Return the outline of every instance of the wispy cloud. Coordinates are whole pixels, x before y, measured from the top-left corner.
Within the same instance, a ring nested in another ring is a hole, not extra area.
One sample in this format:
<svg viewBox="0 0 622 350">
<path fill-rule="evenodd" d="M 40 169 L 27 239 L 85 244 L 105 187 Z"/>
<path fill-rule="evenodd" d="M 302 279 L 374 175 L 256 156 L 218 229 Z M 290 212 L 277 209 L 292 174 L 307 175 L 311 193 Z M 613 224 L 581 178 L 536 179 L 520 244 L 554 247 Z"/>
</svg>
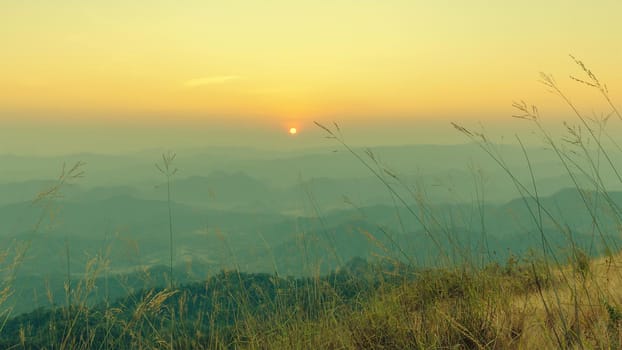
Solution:
<svg viewBox="0 0 622 350">
<path fill-rule="evenodd" d="M 191 88 L 202 86 L 209 85 L 223 84 L 231 81 L 243 79 L 241 76 L 233 75 L 226 75 L 224 76 L 215 76 L 203 77 L 189 80 L 184 82 L 183 85 L 184 87 Z"/>
<path fill-rule="evenodd" d="M 31 77 L 25 77 L 19 80 L 18 84 L 24 87 L 33 88 L 45 87 L 49 85 L 49 82 L 43 79 L 42 79 L 35 76 Z"/>
</svg>

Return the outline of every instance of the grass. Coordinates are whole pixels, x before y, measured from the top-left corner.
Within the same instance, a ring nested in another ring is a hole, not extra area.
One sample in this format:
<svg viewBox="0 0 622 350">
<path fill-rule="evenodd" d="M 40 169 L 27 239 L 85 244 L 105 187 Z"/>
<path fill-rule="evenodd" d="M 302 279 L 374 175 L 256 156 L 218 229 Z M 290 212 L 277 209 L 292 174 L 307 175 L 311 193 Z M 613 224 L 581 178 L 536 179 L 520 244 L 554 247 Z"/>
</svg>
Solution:
<svg viewBox="0 0 622 350">
<path fill-rule="evenodd" d="M 608 89 L 584 63 L 572 56 L 583 77 L 571 76 L 572 80 L 600 93 L 612 110 L 603 118 L 595 119 L 584 116 L 551 76 L 542 73 L 542 83 L 566 104 L 576 121 L 563 123 L 567 135 L 558 140 L 543 126 L 538 109 L 523 101 L 514 103 L 517 118 L 532 123 L 575 186 L 584 209 L 592 219 L 591 234 L 607 248 L 603 257 L 594 258 L 576 244 L 573 228 L 567 225 L 541 200 L 536 171 L 520 136 L 515 139 L 523 151 L 529 179 L 519 178 L 488 135 L 454 123 L 455 128 L 482 149 L 503 170 L 521 198 L 541 245 L 529 256 L 512 256 L 503 264 L 491 260 L 483 224 L 481 254 L 475 262 L 472 254 L 459 246 L 452 229 L 437 216 L 422 189 L 409 186 L 393 171 L 381 163 L 372 150 L 360 154 L 347 144 L 338 125 L 316 124 L 361 163 L 387 190 L 397 207 L 401 206 L 421 225 L 422 231 L 438 250 L 438 267 L 418 268 L 416 257 L 408 256 L 389 231 L 381 231 L 394 247 L 384 247 L 388 255 L 375 264 L 356 260 L 344 263 L 338 272 L 304 278 L 283 277 L 277 274 L 248 274 L 238 270 L 224 271 L 202 283 L 179 285 L 173 280 L 173 217 L 171 209 L 171 179 L 176 170 L 172 166 L 174 154 L 163 154 L 163 164 L 157 166 L 166 178 L 170 244 L 170 279 L 167 287 L 146 289 L 113 302 L 88 306 L 87 297 L 93 291 L 95 279 L 106 270 L 107 260 L 99 256 L 89 261 L 85 277 L 65 292 L 72 298 L 68 305 L 50 310 L 39 310 L 12 318 L 8 308 L 0 314 L 0 347 L 10 349 L 160 349 L 457 349 L 616 349 L 622 347 L 622 258 L 617 247 L 606 238 L 609 229 L 601 219 L 606 216 L 622 228 L 622 211 L 609 195 L 607 173 L 622 185 L 622 178 L 611 154 L 612 149 L 621 151 L 607 128 L 613 117 L 622 118 L 609 95 Z M 0 253 L 3 280 L 0 286 L 0 311 L 11 290 L 12 277 L 27 251 L 26 247 Z M 484 181 L 482 174 L 475 176 L 477 203 L 483 223 Z M 566 237 L 568 252 L 564 257 L 551 247 L 552 233 Z M 64 171 L 57 187 L 43 193 L 37 201 L 51 206 L 64 181 Z M 447 251 L 440 239 L 453 243 L 452 251 Z M 587 185 L 579 180 L 580 176 L 588 179 Z M 331 234 L 324 232 L 329 243 Z"/>
<path fill-rule="evenodd" d="M 174 265 L 173 225 L 172 205 L 171 194 L 171 185 L 173 176 L 177 173 L 178 169 L 173 167 L 173 162 L 176 157 L 176 153 L 169 152 L 162 154 L 162 164 L 155 164 L 157 170 L 166 178 L 168 220 L 169 226 L 169 237 L 170 259 L 170 265 L 169 263 L 170 273 L 169 277 L 170 279 L 169 287 L 172 289 L 174 286 L 174 276 L 173 271 Z"/>
<path fill-rule="evenodd" d="M 22 339 L 33 348 L 46 344 L 57 344 L 51 338 L 71 348 L 91 348 L 95 344 L 107 343 L 109 348 L 157 348 L 170 346 L 171 334 L 175 348 L 337 348 L 356 349 L 379 348 L 533 348 L 556 348 L 558 336 L 563 347 L 575 347 L 583 343 L 588 347 L 608 347 L 618 341 L 618 330 L 622 317 L 618 307 L 621 280 L 611 281 L 612 272 L 622 267 L 622 258 L 614 260 L 603 258 L 591 262 L 589 271 L 579 282 L 586 286 L 577 297 L 564 287 L 563 271 L 556 271 L 552 281 L 547 276 L 543 263 L 509 261 L 506 265 L 491 264 L 484 269 L 468 270 L 463 268 L 445 269 L 407 270 L 398 275 L 382 274 L 371 265 L 366 266 L 374 278 L 356 277 L 346 272 L 320 278 L 285 279 L 266 274 L 246 274 L 235 271 L 222 273 L 207 280 L 205 284 L 183 286 L 175 290 L 161 289 L 144 291 L 121 300 L 107 308 L 102 305 L 88 309 L 74 309 L 77 319 L 67 319 L 64 311 L 38 311 L 10 321 L 4 334 L 10 339 Z M 577 324 L 576 333 L 564 331 L 563 318 Z M 171 331 L 171 310 L 178 326 Z M 575 320 L 573 305 L 580 305 L 580 312 Z M 67 338 L 63 330 L 71 327 L 73 335 Z M 555 305 L 556 296 L 562 300 L 561 307 Z M 553 291 L 562 291 L 558 297 Z"/>
</svg>

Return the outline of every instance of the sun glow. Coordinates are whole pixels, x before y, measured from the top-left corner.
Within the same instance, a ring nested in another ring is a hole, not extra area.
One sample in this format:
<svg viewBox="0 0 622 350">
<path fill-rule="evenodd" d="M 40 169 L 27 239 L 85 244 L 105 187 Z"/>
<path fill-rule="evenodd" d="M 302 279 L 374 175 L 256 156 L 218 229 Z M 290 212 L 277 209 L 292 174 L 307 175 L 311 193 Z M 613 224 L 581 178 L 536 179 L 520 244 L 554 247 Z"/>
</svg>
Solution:
<svg viewBox="0 0 622 350">
<path fill-rule="evenodd" d="M 289 134 L 292 135 L 298 134 L 296 133 L 298 132 L 297 128 L 293 127 L 292 126 L 289 130 Z"/>
</svg>

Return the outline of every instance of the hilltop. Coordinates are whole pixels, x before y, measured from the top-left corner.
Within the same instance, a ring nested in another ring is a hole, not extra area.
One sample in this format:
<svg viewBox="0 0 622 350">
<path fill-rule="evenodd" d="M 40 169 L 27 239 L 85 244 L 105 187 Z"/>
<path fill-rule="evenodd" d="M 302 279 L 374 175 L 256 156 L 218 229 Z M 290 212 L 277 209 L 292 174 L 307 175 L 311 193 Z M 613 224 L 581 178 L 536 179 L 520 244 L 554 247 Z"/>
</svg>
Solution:
<svg viewBox="0 0 622 350">
<path fill-rule="evenodd" d="M 192 283 L 172 289 L 152 288 L 138 291 L 109 303 L 91 306 L 77 305 L 71 308 L 40 309 L 8 320 L 4 325 L 0 345 L 5 348 L 16 346 L 26 349 L 63 346 L 75 349 L 86 349 L 98 344 L 119 349 L 154 348 L 170 341 L 179 349 L 190 348 L 333 348 L 356 349 L 385 348 L 389 349 L 454 347 L 499 349 L 579 347 L 616 348 L 620 345 L 622 317 L 620 288 L 622 283 L 622 256 L 618 255 L 590 260 L 579 252 L 567 265 L 557 267 L 541 262 L 510 260 L 504 265 L 490 264 L 481 269 L 456 268 L 414 269 L 398 264 L 370 264 L 361 259 L 353 259 L 340 270 L 317 278 L 285 278 L 268 274 L 252 274 L 235 271 L 224 271 L 201 283 Z"/>
</svg>

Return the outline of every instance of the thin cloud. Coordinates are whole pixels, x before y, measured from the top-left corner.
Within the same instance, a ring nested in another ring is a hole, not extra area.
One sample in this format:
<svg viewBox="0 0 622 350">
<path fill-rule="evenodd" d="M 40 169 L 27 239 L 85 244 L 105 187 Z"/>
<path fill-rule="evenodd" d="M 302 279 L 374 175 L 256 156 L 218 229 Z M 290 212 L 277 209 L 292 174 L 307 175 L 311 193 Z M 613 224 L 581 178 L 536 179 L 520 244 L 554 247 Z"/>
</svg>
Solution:
<svg viewBox="0 0 622 350">
<path fill-rule="evenodd" d="M 183 83 L 184 87 L 191 88 L 202 86 L 209 85 L 223 84 L 231 81 L 238 80 L 242 79 L 242 77 L 235 75 L 227 75 L 225 76 L 214 76 L 198 78 L 189 80 Z"/>
</svg>

